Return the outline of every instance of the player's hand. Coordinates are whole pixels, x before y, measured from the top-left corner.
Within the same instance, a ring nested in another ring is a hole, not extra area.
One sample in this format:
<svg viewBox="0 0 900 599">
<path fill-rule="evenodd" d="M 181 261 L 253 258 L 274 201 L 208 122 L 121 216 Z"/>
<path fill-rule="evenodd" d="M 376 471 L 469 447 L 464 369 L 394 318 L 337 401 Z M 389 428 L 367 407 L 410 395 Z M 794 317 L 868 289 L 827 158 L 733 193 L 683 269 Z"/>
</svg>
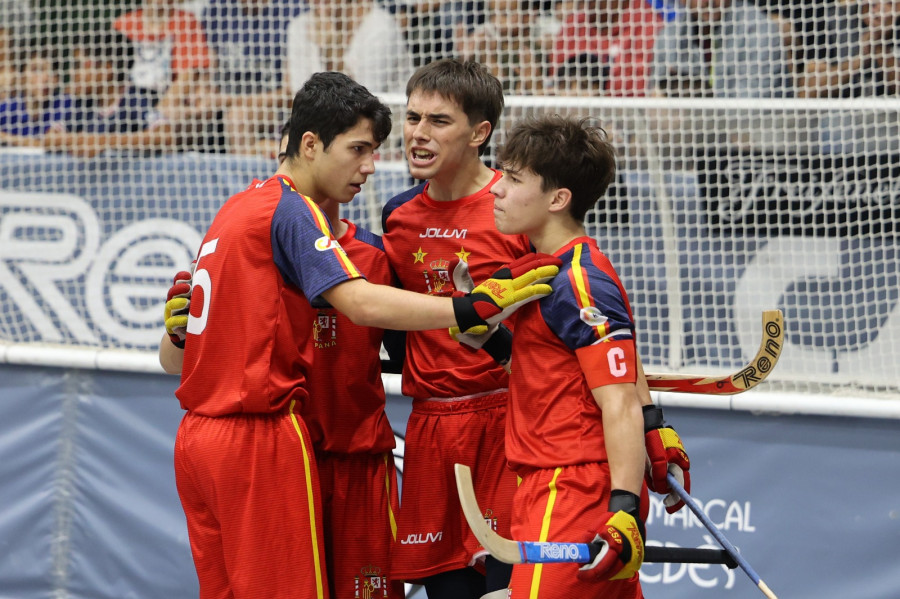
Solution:
<svg viewBox="0 0 900 599">
<path fill-rule="evenodd" d="M 483 349 L 496 361 L 502 365 L 508 364 L 511 356 L 512 342 L 512 332 L 504 325 L 500 323 L 492 327 L 484 326 L 474 327 L 465 333 L 460 331 L 459 327 L 453 327 L 448 330 L 452 338 L 467 348 L 477 351 Z M 468 268 L 468 263 L 456 257 L 448 267 L 455 287 L 458 292 L 469 293 L 474 289 L 475 285 Z"/>
<path fill-rule="evenodd" d="M 643 407 L 646 452 L 648 457 L 645 478 L 648 488 L 656 493 L 665 494 L 664 505 L 668 513 L 673 513 L 684 507 L 684 502 L 671 490 L 667 481 L 667 473 L 671 472 L 688 493 L 690 492 L 690 461 L 679 436 L 671 426 L 666 425 L 661 407 L 650 405 Z"/>
<path fill-rule="evenodd" d="M 502 322 L 489 328 L 485 326 L 474 327 L 467 332 L 461 332 L 458 327 L 452 327 L 449 331 L 452 338 L 467 348 L 476 351 L 483 349 L 499 364 L 505 366 L 510 362 L 512 347 L 512 332 Z M 481 329 L 485 331 L 480 333 Z"/>
<path fill-rule="evenodd" d="M 191 272 L 181 271 L 175 275 L 173 286 L 169 289 L 164 310 L 164 320 L 167 333 L 174 346 L 184 349 L 185 345 L 187 323 L 190 304 L 191 286 Z"/>
<path fill-rule="evenodd" d="M 603 526 L 596 533 L 592 543 L 603 545 L 594 560 L 580 568 L 577 574 L 578 579 L 587 582 L 628 579 L 635 575 L 640 568 L 644 557 L 644 541 L 645 535 L 644 526 L 639 515 L 639 497 L 627 491 L 615 489 L 611 493 L 608 509 Z"/>
<path fill-rule="evenodd" d="M 469 293 L 456 295 L 452 298 L 458 327 L 464 333 L 482 334 L 508 317 L 523 305 L 546 296 L 552 292 L 552 288 L 546 283 L 556 275 L 562 263 L 558 258 L 547 254 L 531 253 L 516 260 L 496 272 L 488 279 L 477 286 Z M 475 326 L 485 328 L 472 331 Z"/>
</svg>

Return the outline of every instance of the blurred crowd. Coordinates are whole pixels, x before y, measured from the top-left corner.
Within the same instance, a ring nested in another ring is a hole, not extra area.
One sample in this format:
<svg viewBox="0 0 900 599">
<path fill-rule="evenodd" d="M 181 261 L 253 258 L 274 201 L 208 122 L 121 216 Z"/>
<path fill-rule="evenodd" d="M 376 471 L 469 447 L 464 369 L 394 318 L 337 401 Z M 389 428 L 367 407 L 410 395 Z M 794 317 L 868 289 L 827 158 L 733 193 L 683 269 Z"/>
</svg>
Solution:
<svg viewBox="0 0 900 599">
<path fill-rule="evenodd" d="M 488 65 L 501 81 L 508 95 L 716 98 L 847 98 L 897 95 L 899 46 L 895 46 L 900 0 L 191 0 L 147 0 L 123 3 L 119 11 L 107 9 L 108 18 L 83 19 L 60 41 L 48 42 L 46 18 L 28 0 L 0 0 L 0 145 L 58 151 L 88 158 L 106 152 L 202 151 L 252 155 L 273 153 L 294 92 L 312 73 L 324 70 L 344 71 L 378 94 L 402 94 L 414 68 L 446 55 L 470 58 Z"/>
</svg>

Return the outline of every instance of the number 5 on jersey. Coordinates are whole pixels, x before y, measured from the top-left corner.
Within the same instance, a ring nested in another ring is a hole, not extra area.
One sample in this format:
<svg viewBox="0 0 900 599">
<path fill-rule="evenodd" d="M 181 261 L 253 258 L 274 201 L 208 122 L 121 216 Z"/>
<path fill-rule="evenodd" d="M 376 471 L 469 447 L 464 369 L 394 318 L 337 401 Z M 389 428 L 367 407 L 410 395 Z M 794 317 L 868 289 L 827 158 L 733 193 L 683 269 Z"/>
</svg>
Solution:
<svg viewBox="0 0 900 599">
<path fill-rule="evenodd" d="M 187 333 L 199 335 L 205 330 L 207 322 L 212 293 L 212 281 L 208 270 L 202 268 L 202 259 L 216 251 L 218 239 L 214 239 L 203 244 L 197 259 L 197 263 L 195 269 L 192 279 L 191 295 L 193 296 L 193 289 L 199 286 L 203 293 L 203 305 L 200 313 L 196 315 L 192 314 L 188 317 Z"/>
</svg>

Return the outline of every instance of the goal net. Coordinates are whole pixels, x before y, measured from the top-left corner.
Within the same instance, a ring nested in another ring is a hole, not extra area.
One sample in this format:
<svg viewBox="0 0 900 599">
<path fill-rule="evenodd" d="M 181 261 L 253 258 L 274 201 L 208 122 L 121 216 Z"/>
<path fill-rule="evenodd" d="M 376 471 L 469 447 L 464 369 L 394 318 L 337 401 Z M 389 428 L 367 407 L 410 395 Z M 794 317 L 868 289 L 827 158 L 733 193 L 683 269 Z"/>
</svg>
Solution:
<svg viewBox="0 0 900 599">
<path fill-rule="evenodd" d="M 785 350 L 767 385 L 804 392 L 894 395 L 900 387 L 900 258 L 897 253 L 900 216 L 900 44 L 900 3 L 892 1 L 762 0 L 601 0 L 597 1 L 251 0 L 28 2 L 0 1 L 0 350 L 6 362 L 24 354 L 66 365 L 79 350 L 112 352 L 136 368 L 154 358 L 162 329 L 162 302 L 173 274 L 189 264 L 209 223 L 226 198 L 274 172 L 281 126 L 287 117 L 292 93 L 316 70 L 343 70 L 367 86 L 391 106 L 396 123 L 364 192 L 346 210 L 346 217 L 378 233 L 383 203 L 412 184 L 401 151 L 406 81 L 415 68 L 440 57 L 466 57 L 486 63 L 504 84 L 507 105 L 486 159 L 490 164 L 511 125 L 525 116 L 551 112 L 591 117 L 608 130 L 619 150 L 619 180 L 585 222 L 617 269 L 630 295 L 639 333 L 639 349 L 648 371 L 725 372 L 741 367 L 758 350 L 761 311 L 778 308 L 785 312 Z"/>
</svg>

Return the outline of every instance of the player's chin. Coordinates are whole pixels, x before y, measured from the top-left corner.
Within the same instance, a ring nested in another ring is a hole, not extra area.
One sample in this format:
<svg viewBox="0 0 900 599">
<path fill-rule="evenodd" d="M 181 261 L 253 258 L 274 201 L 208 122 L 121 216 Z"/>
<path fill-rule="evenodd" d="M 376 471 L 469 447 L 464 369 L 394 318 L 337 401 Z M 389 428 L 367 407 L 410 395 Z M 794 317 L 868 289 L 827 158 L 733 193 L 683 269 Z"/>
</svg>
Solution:
<svg viewBox="0 0 900 599">
<path fill-rule="evenodd" d="M 506 234 L 511 234 L 512 230 L 512 227 L 510 223 L 508 223 L 504 217 L 504 213 L 495 209 L 494 214 L 494 221 L 496 229 L 501 233 Z"/>
<path fill-rule="evenodd" d="M 339 200 L 342 204 L 350 201 L 362 192 L 362 185 L 348 185 L 346 193 L 344 197 L 347 198 Z"/>
<path fill-rule="evenodd" d="M 426 166 L 419 166 L 408 160 L 408 168 L 410 176 L 418 180 L 428 180 L 434 177 L 438 170 L 434 164 Z"/>
</svg>

